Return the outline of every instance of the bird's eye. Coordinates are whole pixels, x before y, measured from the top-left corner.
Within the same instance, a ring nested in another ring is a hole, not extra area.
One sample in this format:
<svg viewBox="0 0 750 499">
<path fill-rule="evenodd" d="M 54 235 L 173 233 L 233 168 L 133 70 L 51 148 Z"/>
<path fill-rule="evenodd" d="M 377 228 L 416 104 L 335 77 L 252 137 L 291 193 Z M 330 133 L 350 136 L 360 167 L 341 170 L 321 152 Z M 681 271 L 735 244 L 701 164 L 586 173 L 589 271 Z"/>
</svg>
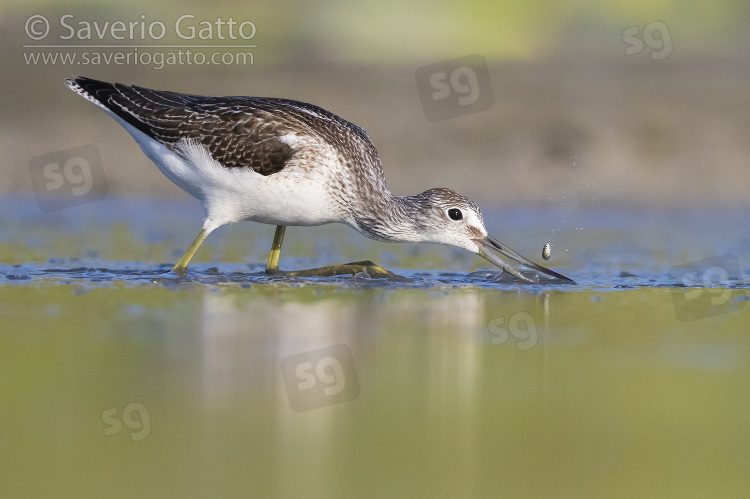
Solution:
<svg viewBox="0 0 750 499">
<path fill-rule="evenodd" d="M 453 208 L 448 210 L 448 214 L 451 219 L 455 221 L 461 220 L 463 217 L 461 210 L 460 210 L 456 208 Z"/>
</svg>

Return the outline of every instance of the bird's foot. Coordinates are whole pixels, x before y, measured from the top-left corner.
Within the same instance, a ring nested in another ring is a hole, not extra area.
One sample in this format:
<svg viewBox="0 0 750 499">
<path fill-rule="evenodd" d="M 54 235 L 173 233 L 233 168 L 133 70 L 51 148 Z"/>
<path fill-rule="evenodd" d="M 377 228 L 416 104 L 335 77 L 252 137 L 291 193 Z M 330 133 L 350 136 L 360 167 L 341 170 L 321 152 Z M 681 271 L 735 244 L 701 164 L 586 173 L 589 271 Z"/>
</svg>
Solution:
<svg viewBox="0 0 750 499">
<path fill-rule="evenodd" d="M 187 266 L 181 266 L 178 264 L 173 267 L 169 272 L 175 273 L 176 274 L 180 276 L 185 276 L 187 273 Z"/>
<path fill-rule="evenodd" d="M 368 260 L 355 262 L 296 271 L 285 271 L 278 269 L 266 269 L 266 273 L 270 275 L 280 275 L 292 277 L 327 277 L 345 275 L 355 275 L 362 272 L 366 273 L 373 278 L 386 278 L 398 280 L 403 280 L 405 278 L 383 268 Z"/>
</svg>

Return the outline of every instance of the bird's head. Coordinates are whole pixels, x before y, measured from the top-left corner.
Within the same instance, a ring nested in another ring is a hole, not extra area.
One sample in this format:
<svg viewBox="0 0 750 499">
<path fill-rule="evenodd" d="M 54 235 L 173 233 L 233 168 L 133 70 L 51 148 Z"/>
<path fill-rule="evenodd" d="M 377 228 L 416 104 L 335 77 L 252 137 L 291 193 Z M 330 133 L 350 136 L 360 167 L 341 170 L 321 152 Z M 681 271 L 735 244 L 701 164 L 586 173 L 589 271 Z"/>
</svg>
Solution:
<svg viewBox="0 0 750 499">
<path fill-rule="evenodd" d="M 573 284 L 574 281 L 560 274 L 532 262 L 490 236 L 485 227 L 480 209 L 472 200 L 452 190 L 443 188 L 434 188 L 413 197 L 417 210 L 415 221 L 424 241 L 456 246 L 477 254 L 516 277 L 525 281 L 531 280 L 503 261 L 496 253 L 499 253 L 517 262 L 535 270 Z"/>
</svg>

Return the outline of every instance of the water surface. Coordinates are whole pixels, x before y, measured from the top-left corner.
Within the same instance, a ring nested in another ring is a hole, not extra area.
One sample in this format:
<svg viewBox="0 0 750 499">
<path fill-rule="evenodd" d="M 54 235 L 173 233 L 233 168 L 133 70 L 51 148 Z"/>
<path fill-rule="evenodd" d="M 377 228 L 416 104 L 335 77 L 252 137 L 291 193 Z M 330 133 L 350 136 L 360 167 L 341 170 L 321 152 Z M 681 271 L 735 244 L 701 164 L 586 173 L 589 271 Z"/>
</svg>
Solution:
<svg viewBox="0 0 750 499">
<path fill-rule="evenodd" d="M 750 435 L 743 429 L 750 415 L 750 341 L 748 333 L 748 236 L 737 230 L 748 214 L 723 212 L 680 213 L 591 210 L 566 213 L 565 222 L 546 209 L 484 211 L 490 233 L 522 254 L 577 280 L 578 286 L 508 282 L 473 254 L 440 246 L 375 244 L 344 227 L 290 228 L 280 262 L 288 270 L 369 258 L 411 280 L 394 282 L 362 278 L 290 279 L 265 276 L 262 270 L 274 228 L 240 223 L 212 234 L 185 278 L 165 273 L 198 231 L 203 213 L 195 202 L 112 198 L 96 204 L 45 215 L 23 198 L 0 202 L 0 392 L 2 496 L 212 497 L 296 496 L 741 497 L 750 493 Z M 539 253 L 555 228 L 551 260 L 543 263 Z"/>
</svg>

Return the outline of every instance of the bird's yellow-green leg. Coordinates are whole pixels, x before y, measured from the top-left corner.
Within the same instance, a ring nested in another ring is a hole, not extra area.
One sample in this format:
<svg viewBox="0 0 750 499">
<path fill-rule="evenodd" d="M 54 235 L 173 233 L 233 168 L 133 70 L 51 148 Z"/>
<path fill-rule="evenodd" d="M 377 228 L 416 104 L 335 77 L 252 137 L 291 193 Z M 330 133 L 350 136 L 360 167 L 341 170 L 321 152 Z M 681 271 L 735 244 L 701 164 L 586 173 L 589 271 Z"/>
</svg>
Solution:
<svg viewBox="0 0 750 499">
<path fill-rule="evenodd" d="M 382 278 L 390 278 L 398 280 L 404 280 L 406 279 L 378 266 L 371 261 L 363 261 L 355 262 L 339 265 L 335 265 L 311 269 L 294 271 L 286 271 L 280 270 L 278 266 L 281 246 L 285 232 L 285 226 L 277 226 L 272 245 L 271 253 L 269 257 L 266 269 L 266 274 L 277 275 L 281 275 L 291 277 L 326 277 L 342 275 L 355 275 L 361 272 L 367 272 L 371 277 Z"/>
<path fill-rule="evenodd" d="M 194 255 L 209 233 L 205 229 L 201 229 L 198 235 L 175 266 L 173 267 L 172 271 L 184 276 L 187 272 L 187 266 Z"/>
<path fill-rule="evenodd" d="M 400 280 L 406 279 L 377 265 L 370 260 L 355 262 L 297 271 L 278 271 L 284 275 L 294 277 L 328 277 L 342 275 L 355 275 L 363 271 L 374 278 L 388 278 Z"/>
<path fill-rule="evenodd" d="M 266 269 L 266 273 L 270 274 L 279 272 L 278 264 L 279 262 L 281 246 L 283 241 L 286 226 L 278 225 L 276 228 L 272 245 L 271 253 L 270 253 Z"/>
</svg>

